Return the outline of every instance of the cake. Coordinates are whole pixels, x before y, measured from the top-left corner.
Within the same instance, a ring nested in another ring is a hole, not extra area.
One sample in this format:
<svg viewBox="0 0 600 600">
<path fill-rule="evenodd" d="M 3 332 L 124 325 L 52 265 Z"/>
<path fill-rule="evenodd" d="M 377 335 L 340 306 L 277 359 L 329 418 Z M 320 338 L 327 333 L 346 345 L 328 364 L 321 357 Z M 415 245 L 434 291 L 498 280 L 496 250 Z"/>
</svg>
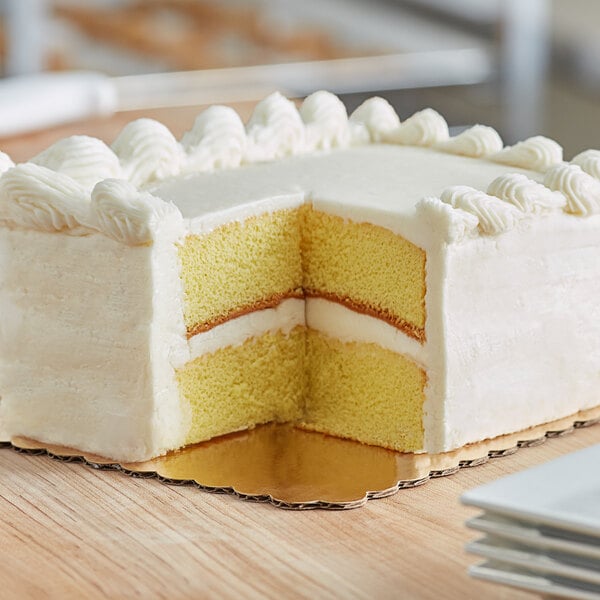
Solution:
<svg viewBox="0 0 600 600">
<path fill-rule="evenodd" d="M 179 142 L 162 124 L 144 118 L 127 125 L 110 147 L 85 135 L 63 139 L 24 164 L 14 165 L 6 155 L 1 156 L 0 201 L 0 421 L 9 436 L 23 436 L 131 462 L 268 422 L 279 422 L 404 452 L 441 452 L 557 419 L 600 404 L 600 151 L 589 150 L 564 163 L 560 145 L 540 135 L 506 148 L 493 128 L 477 125 L 451 138 L 444 118 L 429 108 L 403 121 L 381 97 L 368 100 L 349 116 L 339 98 L 319 91 L 297 106 L 277 93 L 260 102 L 246 125 L 232 109 L 218 105 L 205 110 Z"/>
</svg>

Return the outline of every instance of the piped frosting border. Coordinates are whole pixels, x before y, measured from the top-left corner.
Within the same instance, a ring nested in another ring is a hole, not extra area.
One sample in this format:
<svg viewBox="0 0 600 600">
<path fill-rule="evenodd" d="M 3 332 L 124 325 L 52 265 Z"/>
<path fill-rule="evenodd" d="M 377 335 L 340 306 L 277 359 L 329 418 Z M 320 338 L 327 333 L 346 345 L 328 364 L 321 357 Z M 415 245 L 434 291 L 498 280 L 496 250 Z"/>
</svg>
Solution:
<svg viewBox="0 0 600 600">
<path fill-rule="evenodd" d="M 583 217 L 600 212 L 600 151 L 589 150 L 578 155 L 570 164 L 562 162 L 562 148 L 552 140 L 539 135 L 505 148 L 498 133 L 491 127 L 476 125 L 451 138 L 446 121 L 433 109 L 421 110 L 402 122 L 387 100 L 376 97 L 368 99 L 349 116 L 343 103 L 330 92 L 318 91 L 306 98 L 300 107 L 276 92 L 259 102 L 246 125 L 234 110 L 225 106 L 212 106 L 201 113 L 179 142 L 162 123 L 144 117 L 127 124 L 110 147 L 100 140 L 87 136 L 73 136 L 60 140 L 24 164 L 15 165 L 6 154 L 0 154 L 0 223 L 8 226 L 79 235 L 100 232 L 122 243 L 136 245 L 150 243 L 167 220 L 174 235 L 184 234 L 183 218 L 177 207 L 150 194 L 144 188 L 167 178 L 184 174 L 234 168 L 244 164 L 277 160 L 289 156 L 371 143 L 399 144 L 430 147 L 438 151 L 485 159 L 521 168 L 545 172 L 543 183 L 518 179 L 516 174 L 502 184 L 494 182 L 486 194 L 460 186 L 445 191 L 440 199 L 423 199 L 417 211 L 447 222 L 447 239 L 457 240 L 468 232 L 495 235 L 514 225 L 523 215 L 543 214 L 554 209 Z M 456 214 L 439 204 L 447 204 Z"/>
</svg>

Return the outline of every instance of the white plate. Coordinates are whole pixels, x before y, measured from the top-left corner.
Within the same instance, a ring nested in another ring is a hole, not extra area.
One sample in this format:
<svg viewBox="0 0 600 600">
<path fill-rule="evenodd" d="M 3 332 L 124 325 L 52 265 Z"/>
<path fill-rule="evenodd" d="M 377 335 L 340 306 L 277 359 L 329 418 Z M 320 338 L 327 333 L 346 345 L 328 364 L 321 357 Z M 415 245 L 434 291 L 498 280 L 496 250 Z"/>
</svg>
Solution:
<svg viewBox="0 0 600 600">
<path fill-rule="evenodd" d="M 548 552 L 557 551 L 579 556 L 593 558 L 600 560 L 600 546 L 597 539 L 576 533 L 544 526 L 540 526 L 504 516 L 484 513 L 465 522 L 469 528 L 516 542 L 522 543 L 539 550 Z"/>
<path fill-rule="evenodd" d="M 467 551 L 489 559 L 498 561 L 527 569 L 538 574 L 567 578 L 584 583 L 595 584 L 600 594 L 600 560 L 569 555 L 564 553 L 554 552 L 549 554 L 543 553 L 524 545 L 492 536 L 486 536 L 485 538 L 469 543 L 466 547 Z"/>
<path fill-rule="evenodd" d="M 525 568 L 519 568 L 497 561 L 488 561 L 479 565 L 474 566 L 469 569 L 469 574 L 476 578 L 539 593 L 549 596 L 569 598 L 577 600 L 600 600 L 600 586 L 586 585 L 566 579 L 556 579 L 534 573 Z"/>
<path fill-rule="evenodd" d="M 600 444 L 559 458 L 541 465 L 500 479 L 466 492 L 461 498 L 463 503 L 479 507 L 490 512 L 580 533 L 589 536 L 597 536 L 600 546 Z"/>
</svg>

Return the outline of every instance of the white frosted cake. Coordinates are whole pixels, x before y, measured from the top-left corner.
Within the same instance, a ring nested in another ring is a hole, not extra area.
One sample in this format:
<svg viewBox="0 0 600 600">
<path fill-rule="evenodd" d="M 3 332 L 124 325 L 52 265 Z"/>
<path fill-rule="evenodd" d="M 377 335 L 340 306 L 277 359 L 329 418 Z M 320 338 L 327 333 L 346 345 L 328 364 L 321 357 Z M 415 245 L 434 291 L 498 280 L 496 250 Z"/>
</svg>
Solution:
<svg viewBox="0 0 600 600">
<path fill-rule="evenodd" d="M 275 421 L 406 452 L 438 452 L 554 420 L 600 404 L 600 152 L 590 150 L 565 163 L 558 143 L 539 136 L 506 148 L 493 128 L 478 125 L 452 138 L 442 116 L 428 108 L 402 122 L 382 98 L 369 99 L 348 118 L 343 104 L 332 94 L 317 91 L 299 107 L 275 93 L 260 103 L 246 126 L 229 107 L 213 107 L 202 113 L 180 142 L 160 123 L 145 119 L 129 123 L 111 146 L 83 135 L 62 140 L 26 163 L 15 166 L 5 154 L 0 159 L 0 424 L 9 434 L 72 447 L 123 461 L 142 460 L 213 437 Z"/>
</svg>

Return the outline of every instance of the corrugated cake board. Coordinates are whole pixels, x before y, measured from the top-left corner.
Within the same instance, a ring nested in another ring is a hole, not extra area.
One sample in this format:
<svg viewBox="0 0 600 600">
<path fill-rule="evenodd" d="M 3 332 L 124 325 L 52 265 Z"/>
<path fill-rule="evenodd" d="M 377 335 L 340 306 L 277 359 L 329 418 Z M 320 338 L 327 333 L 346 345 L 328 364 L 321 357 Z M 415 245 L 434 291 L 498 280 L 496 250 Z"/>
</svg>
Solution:
<svg viewBox="0 0 600 600">
<path fill-rule="evenodd" d="M 510 455 L 522 447 L 536 446 L 553 437 L 564 435 L 578 428 L 600 423 L 600 406 L 557 421 L 441 454 L 407 454 L 298 429 L 288 425 L 264 425 L 251 430 L 225 436 L 141 463 L 122 463 L 63 447 L 55 446 L 22 438 L 14 438 L 3 443 L 21 452 L 46 455 L 65 461 L 79 461 L 94 468 L 119 470 L 134 477 L 155 477 L 163 483 L 173 485 L 193 485 L 205 491 L 233 494 L 242 499 L 271 503 L 281 508 L 294 509 L 324 508 L 329 509 L 348 509 L 363 506 L 367 500 L 389 496 L 401 489 L 422 485 L 432 478 L 453 474 L 461 468 L 477 466 L 493 458 Z"/>
</svg>

